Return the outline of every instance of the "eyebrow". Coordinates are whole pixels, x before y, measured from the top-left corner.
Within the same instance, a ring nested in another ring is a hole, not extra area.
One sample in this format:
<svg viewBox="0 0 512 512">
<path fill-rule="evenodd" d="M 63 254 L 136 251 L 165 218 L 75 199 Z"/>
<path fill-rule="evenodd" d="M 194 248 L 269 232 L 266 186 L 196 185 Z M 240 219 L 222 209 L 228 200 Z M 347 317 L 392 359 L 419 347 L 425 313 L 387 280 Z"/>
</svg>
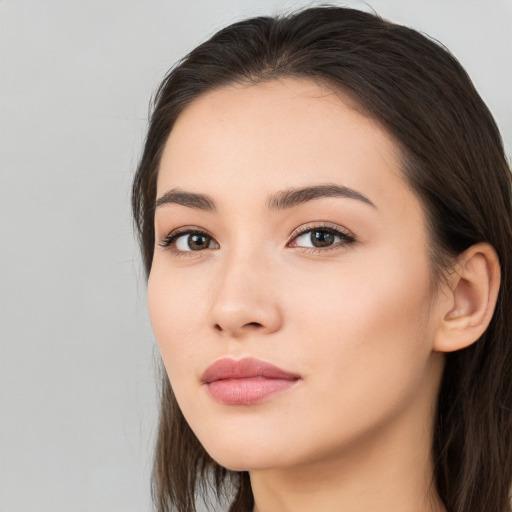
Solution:
<svg viewBox="0 0 512 512">
<path fill-rule="evenodd" d="M 165 193 L 155 201 L 155 209 L 166 204 L 177 204 L 196 209 L 213 212 L 217 210 L 213 199 L 206 195 L 184 191 L 178 188 L 173 188 Z"/>
<path fill-rule="evenodd" d="M 267 200 L 266 205 L 269 210 L 281 210 L 291 208 L 305 203 L 318 198 L 339 197 L 357 200 L 370 206 L 376 208 L 375 204 L 365 196 L 356 190 L 343 186 L 332 184 L 322 184 L 298 188 L 292 188 L 272 194 Z M 208 195 L 190 192 L 185 191 L 179 188 L 173 188 L 165 193 L 155 201 L 155 209 L 166 204 L 178 204 L 184 206 L 209 212 L 214 212 L 218 209 L 213 199 Z"/>
<path fill-rule="evenodd" d="M 347 187 L 333 184 L 322 184 L 320 185 L 311 186 L 300 188 L 293 188 L 280 192 L 269 197 L 267 201 L 267 207 L 271 210 L 278 210 L 290 208 L 307 202 L 319 198 L 336 197 L 340 197 L 357 200 L 376 208 L 373 202 L 369 200 L 366 196 L 357 191 Z"/>
</svg>

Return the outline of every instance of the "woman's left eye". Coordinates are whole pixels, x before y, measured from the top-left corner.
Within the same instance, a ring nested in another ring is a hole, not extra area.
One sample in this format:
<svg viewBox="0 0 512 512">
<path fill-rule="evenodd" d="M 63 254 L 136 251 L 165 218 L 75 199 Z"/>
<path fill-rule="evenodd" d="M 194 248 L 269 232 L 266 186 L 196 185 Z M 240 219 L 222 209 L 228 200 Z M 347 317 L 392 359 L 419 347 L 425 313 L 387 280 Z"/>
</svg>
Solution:
<svg viewBox="0 0 512 512">
<path fill-rule="evenodd" d="M 355 238 L 350 234 L 341 230 L 331 227 L 323 226 L 321 227 L 314 227 L 301 230 L 298 235 L 296 234 L 291 245 L 293 247 L 300 247 L 318 250 L 335 248 L 355 242 Z"/>
</svg>

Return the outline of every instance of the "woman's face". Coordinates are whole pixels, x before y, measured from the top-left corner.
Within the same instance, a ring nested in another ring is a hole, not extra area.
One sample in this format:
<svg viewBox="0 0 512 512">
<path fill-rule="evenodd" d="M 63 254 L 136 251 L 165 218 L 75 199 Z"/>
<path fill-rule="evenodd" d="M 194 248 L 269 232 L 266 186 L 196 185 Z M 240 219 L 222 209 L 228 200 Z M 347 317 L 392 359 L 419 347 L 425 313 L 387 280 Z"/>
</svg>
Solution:
<svg viewBox="0 0 512 512">
<path fill-rule="evenodd" d="M 444 361 L 431 347 L 436 324 L 436 302 L 429 271 L 425 222 L 421 206 L 401 176 L 398 147 L 379 124 L 353 110 L 337 95 L 307 80 L 286 79 L 262 84 L 221 88 L 194 101 L 179 117 L 166 144 L 159 170 L 155 219 L 156 247 L 147 291 L 151 321 L 176 398 L 189 425 L 211 456 L 227 468 L 251 470 L 299 465 L 345 454 L 363 440 L 401 438 L 427 430 Z"/>
</svg>

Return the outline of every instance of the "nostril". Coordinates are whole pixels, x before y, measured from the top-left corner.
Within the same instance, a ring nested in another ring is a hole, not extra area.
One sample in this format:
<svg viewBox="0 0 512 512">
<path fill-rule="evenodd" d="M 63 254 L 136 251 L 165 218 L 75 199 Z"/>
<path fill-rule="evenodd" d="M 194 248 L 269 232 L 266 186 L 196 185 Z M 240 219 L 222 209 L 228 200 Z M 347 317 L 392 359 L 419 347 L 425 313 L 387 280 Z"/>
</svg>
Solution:
<svg viewBox="0 0 512 512">
<path fill-rule="evenodd" d="M 242 328 L 251 328 L 249 329 L 255 328 L 255 329 L 263 327 L 261 323 L 255 322 L 250 322 L 248 323 L 243 325 Z M 214 329 L 218 331 L 219 332 L 224 332 L 224 328 L 219 324 L 218 323 L 214 325 Z"/>
<path fill-rule="evenodd" d="M 262 327 L 262 324 L 255 322 L 251 322 L 245 325 L 249 327 L 254 327 L 259 328 L 257 327 Z"/>
</svg>

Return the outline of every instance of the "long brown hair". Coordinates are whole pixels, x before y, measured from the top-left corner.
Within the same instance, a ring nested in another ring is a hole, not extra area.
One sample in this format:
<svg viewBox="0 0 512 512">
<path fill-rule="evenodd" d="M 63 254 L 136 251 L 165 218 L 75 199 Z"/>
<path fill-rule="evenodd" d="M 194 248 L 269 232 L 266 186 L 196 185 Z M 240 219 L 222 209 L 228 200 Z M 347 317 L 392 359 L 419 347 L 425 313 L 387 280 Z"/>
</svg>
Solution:
<svg viewBox="0 0 512 512">
<path fill-rule="evenodd" d="M 154 247 L 154 208 L 159 159 L 168 136 L 179 114 L 200 95 L 234 82 L 255 83 L 285 77 L 308 78 L 326 83 L 350 97 L 362 112 L 383 124 L 401 147 L 403 175 L 422 203 L 429 223 L 430 259 L 434 276 L 440 280 L 453 258 L 475 243 L 488 241 L 496 250 L 501 264 L 502 282 L 494 317 L 482 338 L 468 348 L 448 354 L 439 395 L 433 443 L 436 490 L 449 512 L 510 512 L 509 491 L 512 479 L 512 272 L 511 177 L 498 130 L 492 116 L 458 61 L 444 48 L 414 30 L 385 21 L 375 15 L 348 8 L 327 6 L 306 9 L 286 16 L 254 18 L 228 26 L 191 52 L 168 73 L 156 94 L 143 154 L 133 184 L 133 211 L 147 275 L 150 271 Z M 186 423 L 177 404 L 167 377 L 163 374 L 160 419 L 153 474 L 153 493 L 157 511 L 194 512 L 197 494 L 206 493 L 211 484 L 219 496 L 227 491 L 233 512 L 252 510 L 253 500 L 248 474 L 229 471 L 216 464 L 206 453 Z"/>
</svg>

